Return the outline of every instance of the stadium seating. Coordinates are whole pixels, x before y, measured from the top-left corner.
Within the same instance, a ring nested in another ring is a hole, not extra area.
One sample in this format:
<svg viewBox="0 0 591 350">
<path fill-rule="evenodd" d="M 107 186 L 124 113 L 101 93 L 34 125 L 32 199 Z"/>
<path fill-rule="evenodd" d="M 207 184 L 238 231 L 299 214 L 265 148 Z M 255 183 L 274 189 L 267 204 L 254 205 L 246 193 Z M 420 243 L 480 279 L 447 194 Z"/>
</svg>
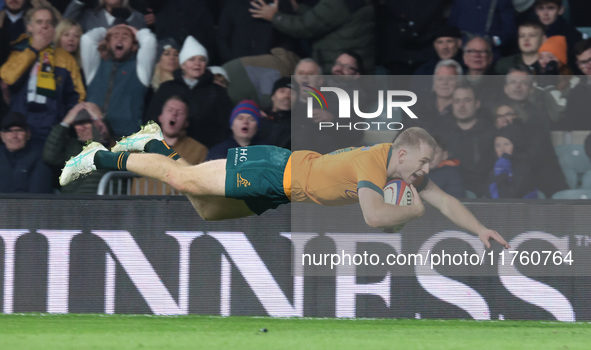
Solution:
<svg viewBox="0 0 591 350">
<path fill-rule="evenodd" d="M 574 170 L 569 168 L 563 168 L 563 172 L 565 176 L 566 181 L 569 186 L 570 189 L 575 189 L 578 187 L 579 177 L 578 173 Z"/>
<path fill-rule="evenodd" d="M 474 192 L 467 190 L 465 190 L 465 198 L 472 199 L 474 199 L 479 198 L 477 196 Z"/>
<path fill-rule="evenodd" d="M 565 190 L 557 192 L 552 195 L 552 199 L 591 199 L 591 190 L 589 189 L 573 189 L 569 190 Z"/>
<path fill-rule="evenodd" d="M 579 174 L 581 174 L 591 169 L 591 163 L 585 153 L 583 145 L 579 144 L 569 144 L 571 145 L 564 144 L 566 145 L 557 146 L 555 149 L 557 155 L 559 159 L 560 164 L 563 169 L 571 169 L 575 171 Z"/>
<path fill-rule="evenodd" d="M 585 173 L 582 178 L 582 183 L 581 188 L 584 189 L 591 189 L 591 170 Z"/>
</svg>

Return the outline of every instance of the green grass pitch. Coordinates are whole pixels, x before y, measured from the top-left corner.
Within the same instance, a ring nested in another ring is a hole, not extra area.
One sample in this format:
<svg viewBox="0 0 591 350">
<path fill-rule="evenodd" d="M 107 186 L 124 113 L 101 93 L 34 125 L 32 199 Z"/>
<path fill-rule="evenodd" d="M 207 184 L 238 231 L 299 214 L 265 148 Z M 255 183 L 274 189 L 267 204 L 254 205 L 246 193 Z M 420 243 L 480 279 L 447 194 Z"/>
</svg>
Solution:
<svg viewBox="0 0 591 350">
<path fill-rule="evenodd" d="M 5 314 L 0 316 L 0 349 L 208 349 L 420 349 L 590 349 L 591 323 L 585 322 L 568 323 L 533 321 L 416 320 L 390 319 L 347 319 L 183 316 L 173 317 L 137 315 L 83 315 Z"/>
</svg>

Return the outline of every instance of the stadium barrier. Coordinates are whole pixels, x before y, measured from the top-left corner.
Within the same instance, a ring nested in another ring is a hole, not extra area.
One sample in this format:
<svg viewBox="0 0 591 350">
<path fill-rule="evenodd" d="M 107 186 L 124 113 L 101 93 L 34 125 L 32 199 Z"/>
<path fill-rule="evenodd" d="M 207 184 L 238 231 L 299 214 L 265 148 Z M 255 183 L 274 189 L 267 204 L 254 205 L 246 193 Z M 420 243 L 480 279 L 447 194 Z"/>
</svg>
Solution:
<svg viewBox="0 0 591 350">
<path fill-rule="evenodd" d="M 400 233 L 386 234 L 365 226 L 358 205 L 336 208 L 313 205 L 289 205 L 256 217 L 219 222 L 206 222 L 198 218 L 187 199 L 174 197 L 93 197 L 17 196 L 3 195 L 0 201 L 0 310 L 5 313 L 41 312 L 54 313 L 265 315 L 284 317 L 363 317 L 517 319 L 591 321 L 589 262 L 591 207 L 588 201 L 514 201 L 468 202 L 468 206 L 484 224 L 501 232 L 512 245 L 513 256 L 493 243 L 493 250 L 484 251 L 478 239 L 460 230 L 431 207 L 423 217 L 408 224 Z M 367 263 L 356 266 L 335 264 L 336 257 L 362 257 L 364 253 L 382 259 L 389 255 L 407 258 L 386 264 Z M 436 264 L 432 255 L 427 263 L 411 262 L 412 256 L 434 254 L 444 257 L 443 249 L 449 254 L 449 264 Z M 330 257 L 322 266 L 301 266 L 303 254 Z"/>
</svg>

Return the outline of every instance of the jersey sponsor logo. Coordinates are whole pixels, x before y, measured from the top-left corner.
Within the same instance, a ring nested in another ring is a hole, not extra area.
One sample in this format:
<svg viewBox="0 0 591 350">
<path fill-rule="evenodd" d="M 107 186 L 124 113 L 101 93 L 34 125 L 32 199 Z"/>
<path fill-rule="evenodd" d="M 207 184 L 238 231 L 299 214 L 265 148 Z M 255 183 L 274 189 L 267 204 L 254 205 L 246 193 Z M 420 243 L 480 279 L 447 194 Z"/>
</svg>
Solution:
<svg viewBox="0 0 591 350">
<path fill-rule="evenodd" d="M 248 180 L 243 178 L 240 173 L 237 173 L 237 187 L 241 187 L 242 186 L 247 187 L 251 185 L 251 184 Z"/>
<path fill-rule="evenodd" d="M 240 148 L 239 151 L 239 160 L 240 162 L 244 162 L 248 160 L 247 155 L 247 148 Z"/>
<path fill-rule="evenodd" d="M 345 197 L 354 198 L 358 198 L 358 194 L 357 191 L 349 190 L 345 190 Z"/>
</svg>

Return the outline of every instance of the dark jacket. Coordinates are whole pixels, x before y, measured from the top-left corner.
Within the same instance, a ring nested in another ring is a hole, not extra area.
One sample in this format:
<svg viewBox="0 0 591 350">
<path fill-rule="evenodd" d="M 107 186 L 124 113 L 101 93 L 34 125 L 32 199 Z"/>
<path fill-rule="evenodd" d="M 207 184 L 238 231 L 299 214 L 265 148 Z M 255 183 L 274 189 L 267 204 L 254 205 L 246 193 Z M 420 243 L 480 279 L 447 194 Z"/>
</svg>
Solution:
<svg viewBox="0 0 591 350">
<path fill-rule="evenodd" d="M 439 61 L 442 59 L 438 56 L 432 58 L 428 61 L 419 67 L 414 73 L 416 75 L 433 75 L 435 72 L 435 68 Z M 452 59 L 459 63 L 465 70 L 465 66 L 463 60 L 463 53 L 460 48 L 457 53 Z"/>
<path fill-rule="evenodd" d="M 0 29 L 1 35 L 5 36 L 9 42 L 9 43 L 17 40 L 19 36 L 26 33 L 25 16 L 24 14 L 21 18 L 14 22 L 11 21 L 7 14 L 8 9 L 3 9 L 5 10 L 0 11 Z M 25 4 L 23 9 L 24 13 L 32 7 L 30 4 Z"/>
<path fill-rule="evenodd" d="M 541 122 L 529 121 L 524 125 L 524 138 L 527 142 L 528 147 L 525 154 L 532 164 L 532 171 L 533 175 L 540 174 L 543 176 L 533 176 L 533 182 L 535 187 L 546 195 L 546 198 L 550 198 L 555 192 L 569 188 L 551 140 L 551 136 L 549 131 Z"/>
<path fill-rule="evenodd" d="M 267 140 L 270 144 L 280 147 L 290 149 L 291 147 L 291 111 L 279 111 L 277 112 L 267 112 L 267 117 L 263 118 L 258 126 L 258 133 L 263 139 Z"/>
<path fill-rule="evenodd" d="M 516 67 L 520 65 L 524 65 L 531 69 L 531 70 L 535 75 L 539 75 L 541 71 L 541 67 L 538 61 L 531 65 L 526 65 L 523 60 L 521 52 L 514 55 L 502 58 L 496 63 L 495 68 L 495 73 L 499 75 L 506 75 L 512 67 Z"/>
<path fill-rule="evenodd" d="M 363 58 L 364 68 L 367 72 L 373 72 L 375 48 L 374 37 L 375 29 L 374 8 L 368 0 L 320 0 L 314 7 L 310 8 L 301 4 L 296 15 L 290 15 L 279 11 L 272 19 L 273 26 L 281 32 L 294 37 L 303 39 L 308 38 L 313 39 L 312 48 L 312 56 L 320 65 L 325 72 L 330 72 L 335 60 L 343 51 L 350 50 L 356 52 Z"/>
<path fill-rule="evenodd" d="M 435 30 L 445 24 L 445 15 L 451 2 L 450 0 L 426 0 L 418 1 L 396 0 L 387 0 L 383 1 L 376 1 L 377 35 L 377 56 L 381 64 L 391 69 L 395 66 L 401 65 L 405 67 L 404 72 L 394 70 L 390 74 L 412 74 L 423 63 L 432 58 L 434 54 L 433 43 L 433 34 Z"/>
<path fill-rule="evenodd" d="M 572 89 L 568 97 L 564 121 L 564 126 L 566 130 L 591 130 L 591 119 L 589 113 L 589 101 L 591 101 L 591 85 L 585 81 L 582 81 Z M 587 77 L 582 76 L 582 80 L 586 80 Z"/>
<path fill-rule="evenodd" d="M 456 159 L 449 159 L 442 162 L 434 169 L 430 170 L 428 177 L 432 181 L 445 192 L 457 198 L 465 198 L 465 191 L 463 183 L 462 175 L 459 169 L 460 162 Z"/>
<path fill-rule="evenodd" d="M 61 168 L 67 160 L 81 152 L 86 142 L 79 141 L 76 136 L 75 131 L 58 123 L 52 130 L 48 137 L 43 150 L 43 160 L 49 164 Z M 101 177 L 108 171 L 104 170 L 98 170 L 87 176 L 78 179 L 61 188 L 61 193 L 66 194 L 96 194 Z M 97 134 L 94 139 L 99 139 Z"/>
<path fill-rule="evenodd" d="M 207 155 L 206 160 L 224 159 L 227 157 L 227 153 L 228 149 L 241 147 L 232 136 L 226 140 L 216 145 L 210 149 Z M 251 140 L 249 146 L 262 145 L 268 145 L 268 142 L 257 135 Z"/>
<path fill-rule="evenodd" d="M 490 146 L 494 135 L 494 127 L 485 119 L 480 115 L 478 121 L 470 130 L 463 130 L 458 127 L 455 122 L 447 127 L 441 134 L 448 141 L 448 147 L 449 157 L 458 159 L 460 162 L 459 168 L 463 177 L 465 189 L 473 192 L 480 197 L 484 195 L 486 191 L 486 177 L 489 172 L 490 166 L 488 162 L 491 158 L 490 154 L 491 150 Z"/>
<path fill-rule="evenodd" d="M 209 9 L 206 0 L 167 0 L 162 2 L 161 8 L 157 11 L 155 33 L 158 40 L 168 38 L 172 38 L 178 43 L 183 43 L 186 37 L 190 35 L 197 39 L 208 51 L 209 65 L 215 65 L 219 63 L 216 42 L 216 27 L 214 22 L 214 18 Z"/>
<path fill-rule="evenodd" d="M 53 174 L 51 170 L 42 160 L 42 145 L 34 141 L 29 141 L 24 149 L 14 152 L 9 152 L 4 144 L 0 144 L 0 193 L 52 193 Z"/>
<path fill-rule="evenodd" d="M 273 28 L 272 24 L 268 21 L 261 19 L 253 18 L 249 11 L 251 7 L 249 0 L 231 0 L 226 2 L 220 17 L 218 27 L 218 45 L 220 53 L 221 62 L 227 62 L 233 59 L 243 57 L 268 54 L 273 47 L 281 47 L 290 48 L 295 47 L 294 43 L 295 39 L 289 37 Z M 282 1 L 279 4 L 280 11 L 285 12 L 283 7 L 291 7 L 291 3 Z"/>
<path fill-rule="evenodd" d="M 500 38 L 502 46 L 513 44 L 515 39 L 517 30 L 515 22 L 515 12 L 513 4 L 511 0 L 497 0 L 490 26 L 487 31 L 486 25 L 493 0 L 454 0 L 449 16 L 449 24 L 457 27 L 463 32 L 491 37 L 496 36 Z"/>
<path fill-rule="evenodd" d="M 213 83 L 213 74 L 207 69 L 193 88 L 191 88 L 187 85 L 182 77 L 181 69 L 174 72 L 174 80 L 168 81 L 162 84 L 150 102 L 145 119 L 157 121 L 164 104 L 169 97 L 176 95 L 180 96 L 186 100 L 188 104 L 188 117 L 190 124 L 187 131 L 187 135 L 202 143 L 207 147 L 210 148 L 226 139 L 229 135 L 228 123 L 233 106 L 225 89 L 218 85 Z"/>
</svg>

